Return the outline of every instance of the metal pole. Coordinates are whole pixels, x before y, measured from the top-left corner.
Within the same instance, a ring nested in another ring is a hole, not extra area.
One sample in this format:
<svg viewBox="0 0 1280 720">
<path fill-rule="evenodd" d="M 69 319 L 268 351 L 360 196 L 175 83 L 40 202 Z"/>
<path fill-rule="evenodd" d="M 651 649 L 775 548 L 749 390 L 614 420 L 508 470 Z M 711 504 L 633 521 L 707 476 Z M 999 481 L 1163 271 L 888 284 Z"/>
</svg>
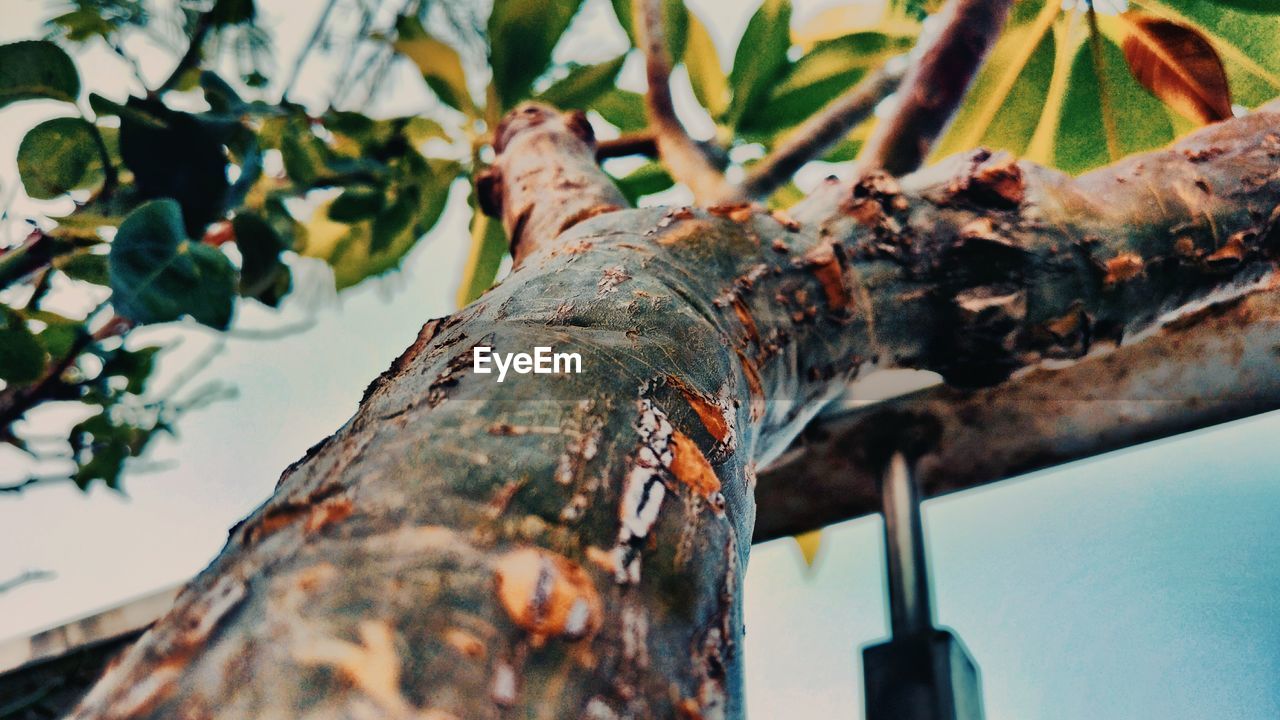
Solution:
<svg viewBox="0 0 1280 720">
<path fill-rule="evenodd" d="M 912 467 L 902 452 L 895 452 L 884 471 L 881 490 L 885 534 L 891 630 L 894 637 L 903 637 L 933 630 L 933 617 L 920 508 L 920 498 Z"/>
</svg>

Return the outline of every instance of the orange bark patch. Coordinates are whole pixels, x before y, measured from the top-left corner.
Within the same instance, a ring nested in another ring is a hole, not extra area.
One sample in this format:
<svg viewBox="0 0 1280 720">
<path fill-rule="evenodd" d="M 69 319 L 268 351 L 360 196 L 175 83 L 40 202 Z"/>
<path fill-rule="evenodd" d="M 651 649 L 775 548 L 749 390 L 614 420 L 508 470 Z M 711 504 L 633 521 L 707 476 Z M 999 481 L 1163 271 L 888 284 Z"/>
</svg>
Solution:
<svg viewBox="0 0 1280 720">
<path fill-rule="evenodd" d="M 845 283 L 842 265 L 832 243 L 824 243 L 809 251 L 804 257 L 804 261 L 811 269 L 823 288 L 828 307 L 834 311 L 843 311 L 851 305 L 851 294 Z"/>
<path fill-rule="evenodd" d="M 711 500 L 720 491 L 721 485 L 709 462 L 693 440 L 678 430 L 674 430 L 671 439 L 672 460 L 669 470 L 675 478 L 705 500 Z"/>
<path fill-rule="evenodd" d="M 731 435 L 731 429 L 723 408 L 711 401 L 676 377 L 669 376 L 670 381 L 677 387 L 690 406 L 698 416 L 708 433 L 718 442 L 724 443 Z"/>
<path fill-rule="evenodd" d="M 304 527 L 307 532 L 313 532 L 335 523 L 342 521 L 351 515 L 353 511 L 353 503 L 349 498 L 340 496 L 326 499 L 316 506 L 307 519 Z"/>
<path fill-rule="evenodd" d="M 485 657 L 486 653 L 485 647 L 482 641 L 474 635 L 463 630 L 451 627 L 444 635 L 445 642 L 460 654 L 471 659 L 481 659 Z"/>
<path fill-rule="evenodd" d="M 708 222 L 698 219 L 691 219 L 680 222 L 669 231 L 659 234 L 655 240 L 661 245 L 670 245 L 681 244 L 703 233 L 710 231 L 711 227 Z"/>
<path fill-rule="evenodd" d="M 734 297 L 732 301 L 733 308 L 738 319 L 746 331 L 748 339 L 758 346 L 760 341 L 758 329 L 753 318 L 745 304 L 740 298 Z"/>
<path fill-rule="evenodd" d="M 1105 261 L 1104 265 L 1106 273 L 1104 279 L 1104 283 L 1109 286 L 1130 280 L 1138 276 L 1143 271 L 1144 263 L 1141 257 L 1134 253 L 1123 253 Z"/>
<path fill-rule="evenodd" d="M 612 552 L 593 546 L 589 546 L 586 551 L 587 559 L 600 570 L 611 576 L 619 570 Z"/>
<path fill-rule="evenodd" d="M 843 211 L 861 225 L 869 227 L 877 225 L 883 221 L 885 217 L 882 205 L 874 198 L 858 198 L 842 204 Z"/>
<path fill-rule="evenodd" d="M 765 409 L 765 401 L 763 388 L 758 369 L 755 363 L 740 351 L 737 352 L 740 359 L 748 386 L 750 417 L 752 421 L 757 421 L 763 417 Z"/>
<path fill-rule="evenodd" d="M 785 229 L 792 232 L 799 231 L 802 226 L 800 222 L 792 217 L 784 211 L 779 209 L 775 209 L 770 212 L 771 217 Z"/>
<path fill-rule="evenodd" d="M 711 214 L 727 218 L 735 222 L 740 223 L 748 221 L 757 210 L 761 210 L 761 207 L 753 203 L 726 203 L 712 206 L 707 209 Z"/>
<path fill-rule="evenodd" d="M 704 716 L 701 710 L 700 704 L 694 698 L 685 698 L 680 701 L 678 708 L 681 720 L 704 720 Z"/>
<path fill-rule="evenodd" d="M 296 584 L 298 589 L 304 592 L 314 592 L 326 585 L 338 574 L 337 568 L 332 564 L 327 562 L 322 562 L 303 569 L 296 574 Z"/>
<path fill-rule="evenodd" d="M 1014 158 L 1006 157 L 1001 160 L 980 166 L 973 173 L 971 180 L 976 189 L 980 189 L 1009 205 L 1019 206 L 1025 200 L 1025 185 L 1023 175 Z"/>
<path fill-rule="evenodd" d="M 550 637 L 558 636 L 576 640 L 594 633 L 601 623 L 601 601 L 591 578 L 579 565 L 560 555 L 543 549 L 530 547 L 508 552 L 496 561 L 494 570 L 499 600 L 512 622 L 532 635 L 536 645 Z"/>
<path fill-rule="evenodd" d="M 309 638 L 293 648 L 294 659 L 304 666 L 330 666 L 346 678 L 354 688 L 362 692 L 386 711 L 404 712 L 409 706 L 400 693 L 401 666 L 393 628 L 385 621 L 366 620 L 360 623 L 358 629 L 360 645 L 336 638 L 320 636 Z"/>
<path fill-rule="evenodd" d="M 1205 261 L 1211 264 L 1218 265 L 1233 264 L 1241 262 L 1244 258 L 1246 250 L 1244 245 L 1242 233 L 1234 233 L 1224 245 L 1206 257 Z"/>
</svg>

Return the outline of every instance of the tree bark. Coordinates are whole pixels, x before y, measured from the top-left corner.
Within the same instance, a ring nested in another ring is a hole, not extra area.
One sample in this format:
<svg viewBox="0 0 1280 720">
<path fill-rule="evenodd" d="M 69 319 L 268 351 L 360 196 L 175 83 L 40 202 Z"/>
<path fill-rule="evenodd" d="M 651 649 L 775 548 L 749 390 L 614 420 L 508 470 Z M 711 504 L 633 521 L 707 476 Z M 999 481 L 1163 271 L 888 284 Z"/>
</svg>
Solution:
<svg viewBox="0 0 1280 720">
<path fill-rule="evenodd" d="M 1280 374 L 1276 368 L 1280 347 L 1280 292 L 1270 283 L 1264 289 L 1203 308 L 1173 322 L 1146 339 L 1059 369 L 1038 367 L 1004 384 L 970 391 L 941 385 L 855 410 L 825 414 L 806 428 L 785 454 L 760 473 L 756 494 L 758 509 L 753 543 L 801 533 L 881 510 L 877 484 L 881 468 L 870 460 L 876 443 L 885 441 L 885 428 L 926 439 L 927 447 L 915 467 L 925 496 L 942 495 L 1146 442 L 1280 409 Z"/>
<path fill-rule="evenodd" d="M 1280 197 L 1280 140 L 1275 113 L 1260 113 L 1206 129 L 1171 149 L 1077 179 L 980 151 L 898 181 L 876 173 L 851 186 L 826 185 L 788 217 L 749 205 L 623 210 L 606 177 L 590 164 L 595 149 L 573 120 L 537 107 L 520 109 L 499 133 L 503 150 L 487 183 L 517 243 L 518 265 L 504 282 L 457 315 L 427 323 L 416 341 L 369 389 L 353 419 L 284 472 L 274 496 L 234 529 L 223 552 L 180 596 L 174 609 L 129 650 L 87 697 L 75 717 L 734 718 L 743 716 L 741 586 L 755 519 L 755 467 L 778 455 L 820 408 L 866 366 L 907 366 L 937 370 L 959 385 L 991 385 L 1043 359 L 1077 359 L 1103 345 L 1125 343 L 1169 309 L 1254 279 L 1272 265 Z M 581 354 L 581 374 L 482 374 L 472 371 L 474 346 L 509 354 L 546 346 Z"/>
</svg>

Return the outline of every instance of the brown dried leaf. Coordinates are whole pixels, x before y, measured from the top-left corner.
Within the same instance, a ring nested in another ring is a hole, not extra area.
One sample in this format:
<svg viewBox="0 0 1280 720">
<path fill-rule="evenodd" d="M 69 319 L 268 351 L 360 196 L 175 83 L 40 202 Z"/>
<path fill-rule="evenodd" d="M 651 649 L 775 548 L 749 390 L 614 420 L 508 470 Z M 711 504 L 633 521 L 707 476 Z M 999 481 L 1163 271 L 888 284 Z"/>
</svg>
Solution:
<svg viewBox="0 0 1280 720">
<path fill-rule="evenodd" d="M 1220 58 L 1207 38 L 1194 28 L 1159 18 L 1141 15 L 1129 18 L 1130 33 L 1123 43 L 1124 56 L 1135 79 L 1173 109 L 1193 120 L 1206 124 L 1232 117 L 1231 101 L 1227 78 Z"/>
</svg>

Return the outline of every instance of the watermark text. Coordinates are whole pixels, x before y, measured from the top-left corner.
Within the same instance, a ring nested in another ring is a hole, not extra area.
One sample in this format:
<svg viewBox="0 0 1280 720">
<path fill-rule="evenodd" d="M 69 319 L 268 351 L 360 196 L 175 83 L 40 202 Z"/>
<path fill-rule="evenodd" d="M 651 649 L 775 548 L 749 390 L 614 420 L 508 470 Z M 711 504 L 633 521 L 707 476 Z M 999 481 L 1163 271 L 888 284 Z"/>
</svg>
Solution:
<svg viewBox="0 0 1280 720">
<path fill-rule="evenodd" d="M 576 374 L 582 372 L 582 359 L 580 354 L 555 352 L 548 346 L 536 346 L 531 353 L 501 353 L 488 346 L 475 346 L 473 350 L 473 373 L 478 374 L 493 374 L 496 369 L 498 383 L 502 383 L 509 371 L 519 374 Z"/>
</svg>

